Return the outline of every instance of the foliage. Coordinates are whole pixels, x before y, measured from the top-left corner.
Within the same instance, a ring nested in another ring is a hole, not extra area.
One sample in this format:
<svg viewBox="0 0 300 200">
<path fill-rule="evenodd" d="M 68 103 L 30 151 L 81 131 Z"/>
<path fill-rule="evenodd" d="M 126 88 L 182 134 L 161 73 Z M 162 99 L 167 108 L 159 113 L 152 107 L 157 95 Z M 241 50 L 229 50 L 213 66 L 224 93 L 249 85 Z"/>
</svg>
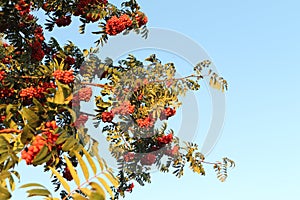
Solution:
<svg viewBox="0 0 300 200">
<path fill-rule="evenodd" d="M 53 37 L 46 43 L 43 27 L 37 23 L 37 19 L 32 13 L 39 10 L 48 17 L 45 30 L 52 31 L 53 29 L 70 25 L 73 18 L 78 18 L 81 22 L 79 29 L 81 33 L 85 33 L 85 27 L 90 23 L 98 23 L 99 30 L 91 32 L 101 37 L 94 43 L 104 45 L 110 37 L 121 33 L 126 34 L 133 31 L 147 37 L 147 16 L 143 13 L 135 0 L 123 1 L 121 9 L 105 0 L 68 0 L 52 1 L 2 0 L 0 4 L 0 98 L 0 199 L 9 199 L 21 174 L 15 170 L 16 165 L 24 160 L 28 166 L 44 166 L 44 170 L 53 173 L 52 182 L 55 187 L 55 192 L 60 191 L 60 199 L 106 199 L 106 193 L 113 199 L 117 199 L 133 189 L 135 181 L 142 185 L 151 181 L 150 170 L 153 165 L 163 172 L 167 172 L 172 168 L 175 175 L 181 178 L 186 163 L 195 172 L 205 175 L 203 164 L 213 164 L 219 179 L 223 182 L 227 176 L 227 167 L 234 167 L 234 161 L 224 158 L 222 163 L 209 163 L 197 149 L 197 144 L 181 142 L 174 134 L 173 130 L 167 131 L 167 122 L 181 105 L 178 97 L 184 95 L 189 90 L 199 90 L 201 80 L 206 76 L 210 77 L 212 87 L 223 91 L 227 90 L 227 82 L 209 69 L 210 61 L 203 61 L 194 67 L 194 74 L 186 77 L 176 77 L 176 68 L 173 63 L 162 64 L 153 54 L 142 62 L 130 55 L 116 65 L 108 59 L 103 62 L 95 56 L 96 50 L 82 50 L 70 41 L 62 47 Z M 98 142 L 88 134 L 88 129 L 84 126 L 90 115 L 80 111 L 80 101 L 90 101 L 92 94 L 92 87 L 101 87 L 101 92 L 94 98 L 97 109 L 94 118 L 95 128 L 104 125 L 103 131 L 110 145 L 110 151 L 118 162 L 119 171 L 116 175 L 105 163 L 98 153 Z M 48 189 L 36 183 L 20 186 L 27 189 L 28 197 L 42 196 L 46 199 L 56 199 Z M 97 84 L 92 82 L 96 77 L 105 84 Z M 76 189 L 72 189 L 68 181 L 74 181 Z M 81 177 L 77 171 L 83 172 Z"/>
</svg>

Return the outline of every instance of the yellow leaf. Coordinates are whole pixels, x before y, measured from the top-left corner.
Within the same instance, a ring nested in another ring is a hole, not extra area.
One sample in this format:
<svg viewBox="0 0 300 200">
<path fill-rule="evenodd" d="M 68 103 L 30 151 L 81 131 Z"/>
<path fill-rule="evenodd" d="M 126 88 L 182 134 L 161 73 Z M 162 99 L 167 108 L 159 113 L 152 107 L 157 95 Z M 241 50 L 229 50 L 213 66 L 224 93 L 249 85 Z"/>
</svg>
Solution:
<svg viewBox="0 0 300 200">
<path fill-rule="evenodd" d="M 103 178 L 99 177 L 97 177 L 97 178 L 102 185 L 103 185 L 106 190 L 110 195 L 113 199 L 114 196 L 113 193 L 110 187 Z"/>
<path fill-rule="evenodd" d="M 106 197 L 105 193 L 101 186 L 98 184 L 94 182 L 91 182 L 89 183 L 93 190 L 95 190 L 99 195 L 103 197 L 104 200 Z"/>
<path fill-rule="evenodd" d="M 103 174 L 107 177 L 107 178 L 113 185 L 113 186 L 117 188 L 119 185 L 119 181 L 110 173 L 107 172 Z"/>
<path fill-rule="evenodd" d="M 98 147 L 98 142 L 93 142 L 92 149 L 93 154 L 95 155 L 100 166 L 100 169 L 103 171 L 104 168 L 103 159 L 100 157 Z"/>
<path fill-rule="evenodd" d="M 80 184 L 80 180 L 75 169 L 74 168 L 74 167 L 71 162 L 68 158 L 69 157 L 65 156 L 64 157 L 66 161 L 67 166 L 74 180 L 75 183 L 79 188 Z"/>
<path fill-rule="evenodd" d="M 50 167 L 49 168 L 52 172 L 57 178 L 61 183 L 67 192 L 70 193 L 70 187 L 66 181 L 54 168 Z"/>
<path fill-rule="evenodd" d="M 83 56 L 86 57 L 89 53 L 90 52 L 86 49 L 84 49 L 83 52 Z"/>
<path fill-rule="evenodd" d="M 95 174 L 95 176 L 97 171 L 96 166 L 92 158 L 88 152 L 84 149 L 82 149 L 84 154 L 85 154 L 86 157 L 92 169 L 94 174 Z"/>
<path fill-rule="evenodd" d="M 2 200 L 6 200 L 11 198 L 11 194 L 10 193 L 7 189 L 8 188 L 1 187 L 0 185 L 0 199 Z"/>
<path fill-rule="evenodd" d="M 87 181 L 89 178 L 89 172 L 87 167 L 80 154 L 74 151 L 74 153 L 80 165 L 85 178 Z"/>
<path fill-rule="evenodd" d="M 90 189 L 86 188 L 80 188 L 80 189 L 85 195 L 90 196 L 92 192 L 91 191 Z"/>
<path fill-rule="evenodd" d="M 81 195 L 77 193 L 76 193 L 72 195 L 73 199 L 76 200 L 89 200 L 89 199 L 84 197 Z"/>
<path fill-rule="evenodd" d="M 51 193 L 46 189 L 39 189 L 33 188 L 35 189 L 31 189 L 27 191 L 28 195 L 27 197 L 40 196 L 40 197 L 42 196 L 47 197 L 51 196 Z"/>
<path fill-rule="evenodd" d="M 221 85 L 219 81 L 216 81 L 215 85 L 214 83 L 214 88 L 218 90 L 222 89 L 221 88 Z"/>
<path fill-rule="evenodd" d="M 36 183 L 27 183 L 29 184 L 25 184 L 21 186 L 19 187 L 21 188 L 34 187 L 38 187 L 45 188 L 43 185 Z"/>
</svg>

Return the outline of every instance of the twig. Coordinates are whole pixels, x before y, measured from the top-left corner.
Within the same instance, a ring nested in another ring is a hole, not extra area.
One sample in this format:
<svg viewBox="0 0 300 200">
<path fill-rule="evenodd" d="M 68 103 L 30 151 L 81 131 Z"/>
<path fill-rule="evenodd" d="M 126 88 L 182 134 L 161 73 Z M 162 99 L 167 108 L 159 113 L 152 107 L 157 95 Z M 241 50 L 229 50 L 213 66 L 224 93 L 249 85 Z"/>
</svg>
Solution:
<svg viewBox="0 0 300 200">
<path fill-rule="evenodd" d="M 2 129 L 1 131 L 0 129 L 0 134 L 11 133 L 22 133 L 23 131 L 22 130 L 12 129 Z"/>
</svg>

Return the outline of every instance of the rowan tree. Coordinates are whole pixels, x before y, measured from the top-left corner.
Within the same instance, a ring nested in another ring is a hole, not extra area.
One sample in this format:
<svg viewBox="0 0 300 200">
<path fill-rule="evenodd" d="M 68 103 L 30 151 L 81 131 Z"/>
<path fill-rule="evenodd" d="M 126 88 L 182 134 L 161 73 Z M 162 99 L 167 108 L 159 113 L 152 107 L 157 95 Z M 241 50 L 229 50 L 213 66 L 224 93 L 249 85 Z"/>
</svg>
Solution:
<svg viewBox="0 0 300 200">
<path fill-rule="evenodd" d="M 194 172 L 204 175 L 204 164 L 213 165 L 220 180 L 224 181 L 227 176 L 227 167 L 234 167 L 234 162 L 226 157 L 220 162 L 206 162 L 203 154 L 197 150 L 197 144 L 180 141 L 172 129 L 167 130 L 167 123 L 175 114 L 181 103 L 178 97 L 190 90 L 196 91 L 200 90 L 200 82 L 206 75 L 211 78 L 211 86 L 224 92 L 227 88 L 227 82 L 209 69 L 210 61 L 201 61 L 190 76 L 180 78 L 176 77 L 176 66 L 172 63 L 162 63 L 155 55 L 151 55 L 144 61 L 140 61 L 132 55 L 116 63 L 109 59 L 102 61 L 96 55 L 98 49 L 116 35 L 133 31 L 147 38 L 147 17 L 135 0 L 125 1 L 118 7 L 105 0 L 1 0 L 0 5 L 0 31 L 1 35 L 0 52 L 0 190 L 0 199 L 11 199 L 11 192 L 15 190 L 15 183 L 23 173 L 15 169 L 18 162 L 26 162 L 27 166 L 33 170 L 38 166 L 43 166 L 44 170 L 53 173 L 52 182 L 55 187 L 54 194 L 40 183 L 27 184 L 20 187 L 27 189 L 28 197 L 42 196 L 46 199 L 106 199 L 107 193 L 111 199 L 118 199 L 134 189 L 134 182 L 143 185 L 151 180 L 150 170 L 153 166 L 163 172 L 171 172 L 179 177 L 183 175 L 185 164 Z M 97 48 L 83 51 L 72 42 L 62 45 L 53 37 L 46 41 L 43 32 L 71 25 L 74 18 L 79 18 L 81 24 L 79 28 L 83 35 L 88 24 L 97 23 L 98 29 L 91 33 L 99 35 L 99 39 L 95 41 Z M 96 127 L 104 126 L 98 134 L 105 134 L 109 143 L 111 154 L 118 162 L 119 170 L 114 172 L 99 155 L 97 140 L 89 135 L 89 131 L 85 125 L 90 116 Z M 87 102 L 95 95 L 96 113 L 93 117 L 81 110 L 80 102 Z M 35 15 L 37 11 L 47 16 L 47 23 L 39 24 Z M 100 94 L 93 94 L 93 87 L 101 88 Z M 76 184 L 75 188 L 70 187 L 71 180 Z M 103 84 L 92 82 L 99 79 Z"/>
</svg>

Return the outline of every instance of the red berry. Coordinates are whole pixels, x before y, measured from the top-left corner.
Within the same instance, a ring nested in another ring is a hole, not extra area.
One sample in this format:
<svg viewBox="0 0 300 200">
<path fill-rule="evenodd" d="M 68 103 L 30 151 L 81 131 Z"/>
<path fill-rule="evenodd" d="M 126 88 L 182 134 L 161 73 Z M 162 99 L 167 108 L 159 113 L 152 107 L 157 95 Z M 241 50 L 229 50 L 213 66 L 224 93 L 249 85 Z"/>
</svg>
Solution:
<svg viewBox="0 0 300 200">
<path fill-rule="evenodd" d="M 152 119 L 154 118 L 148 116 L 148 117 L 140 119 L 137 119 L 136 121 L 139 127 L 144 128 L 149 128 L 154 126 L 155 120 L 156 119 Z"/>
<path fill-rule="evenodd" d="M 123 31 L 127 28 L 131 26 L 132 25 L 132 21 L 128 15 L 126 14 L 122 14 L 119 19 L 117 16 L 113 16 L 108 20 L 107 21 L 105 30 L 108 35 L 115 35 L 122 32 Z"/>
<path fill-rule="evenodd" d="M 75 82 L 74 81 L 74 77 L 73 72 L 72 70 L 68 71 L 56 70 L 55 72 L 54 70 L 53 76 L 58 80 L 63 83 L 67 84 Z"/>
<path fill-rule="evenodd" d="M 65 168 L 63 172 L 63 176 L 66 180 L 71 181 L 73 180 L 73 178 L 69 169 L 70 168 Z"/>
<path fill-rule="evenodd" d="M 172 108 L 168 108 L 170 107 L 166 108 L 167 109 L 163 110 L 160 116 L 160 120 L 164 120 L 169 118 L 170 117 L 175 115 L 176 114 L 176 110 Z"/>
<path fill-rule="evenodd" d="M 135 154 L 131 152 L 129 152 L 125 154 L 124 157 L 125 162 L 129 162 L 133 160 L 135 156 Z"/>
<path fill-rule="evenodd" d="M 150 154 L 146 154 L 143 158 L 142 156 L 141 163 L 143 165 L 151 165 L 155 162 L 156 158 L 156 155 L 149 153 Z"/>
<path fill-rule="evenodd" d="M 138 12 L 135 17 L 139 27 L 143 26 L 143 25 L 147 24 L 148 20 L 147 16 L 143 13 L 142 12 Z"/>
<path fill-rule="evenodd" d="M 78 93 L 79 97 L 80 102 L 81 101 L 85 101 L 86 102 L 90 101 L 90 99 L 92 95 L 93 91 L 92 93 L 92 88 L 90 87 L 83 87 L 85 88 L 81 88 Z"/>
<path fill-rule="evenodd" d="M 124 101 L 121 105 L 116 107 L 112 109 L 112 112 L 115 114 L 125 115 L 132 114 L 134 112 L 135 106 L 136 105 L 131 105 L 130 101 Z"/>
<path fill-rule="evenodd" d="M 103 112 L 102 115 L 102 121 L 105 122 L 111 122 L 113 120 L 114 116 L 115 115 L 111 112 Z"/>
<path fill-rule="evenodd" d="M 168 144 L 173 140 L 173 135 L 171 132 L 170 134 L 160 137 L 157 138 L 157 143 L 158 141 L 159 145 L 163 145 Z"/>
<path fill-rule="evenodd" d="M 83 114 L 81 114 L 76 120 L 74 123 L 74 126 L 78 128 L 81 126 L 82 126 L 87 122 L 88 118 L 88 116 Z"/>
</svg>

